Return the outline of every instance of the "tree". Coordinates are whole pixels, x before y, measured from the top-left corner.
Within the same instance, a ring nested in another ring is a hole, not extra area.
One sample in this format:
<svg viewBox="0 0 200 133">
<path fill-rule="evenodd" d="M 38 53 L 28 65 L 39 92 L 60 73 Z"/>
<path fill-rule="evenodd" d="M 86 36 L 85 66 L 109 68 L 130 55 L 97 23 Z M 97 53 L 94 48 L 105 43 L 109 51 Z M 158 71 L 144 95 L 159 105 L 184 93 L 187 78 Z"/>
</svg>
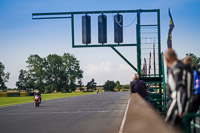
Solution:
<svg viewBox="0 0 200 133">
<path fill-rule="evenodd" d="M 200 67 L 200 57 L 198 57 L 195 55 L 191 53 L 187 54 L 186 53 L 186 58 L 187 56 L 191 57 L 193 62 L 195 66 L 199 71 Z"/>
<path fill-rule="evenodd" d="M 47 76 L 46 79 L 47 89 L 51 92 L 55 90 L 60 91 L 61 91 L 62 87 L 62 79 L 63 81 L 62 75 L 64 75 L 65 74 L 63 70 L 62 69 L 63 66 L 62 57 L 56 54 L 51 54 L 47 56 L 46 63 L 46 70 L 45 68 Z"/>
<path fill-rule="evenodd" d="M 78 60 L 72 55 L 68 53 L 64 53 L 63 57 L 62 55 L 63 66 L 63 70 L 65 74 L 66 80 L 66 90 L 72 89 L 70 90 L 75 91 L 76 87 L 76 84 L 75 83 L 77 79 L 81 79 L 83 76 L 83 72 L 80 68 L 80 65 Z"/>
<path fill-rule="evenodd" d="M 26 90 L 27 86 L 27 80 L 28 82 L 27 76 L 28 78 L 27 74 L 28 74 L 26 70 L 22 70 L 21 68 L 20 73 L 18 79 L 19 81 L 16 82 L 16 87 L 17 85 L 18 89 Z"/>
<path fill-rule="evenodd" d="M 122 85 L 122 88 L 126 90 L 130 89 L 130 84 L 125 84 L 127 85 Z"/>
<path fill-rule="evenodd" d="M 119 90 L 117 91 L 120 91 L 122 87 L 119 81 L 116 82 L 116 87 L 115 88 Z"/>
<path fill-rule="evenodd" d="M 40 90 L 42 92 L 46 91 L 45 90 L 45 85 L 44 80 L 46 75 L 45 72 L 45 60 L 38 55 L 37 54 L 35 55 L 31 55 L 29 56 L 27 61 L 26 61 L 28 64 L 27 68 L 28 68 L 29 73 L 29 77 L 30 81 L 34 81 L 34 88 Z"/>
<path fill-rule="evenodd" d="M 5 71 L 4 73 L 5 67 L 1 61 L 0 64 L 0 89 L 7 89 L 6 84 L 5 86 L 6 81 L 7 83 L 9 78 L 10 73 L 9 72 L 5 73 Z"/>
<path fill-rule="evenodd" d="M 97 83 L 96 83 L 94 79 L 91 80 L 91 81 L 87 83 L 87 91 L 91 90 L 89 89 L 95 90 L 96 88 Z"/>
<path fill-rule="evenodd" d="M 115 82 L 113 81 L 111 81 L 107 80 L 103 86 L 105 91 L 114 91 L 114 89 L 116 86 Z"/>
<path fill-rule="evenodd" d="M 33 79 L 31 74 L 28 70 L 26 76 L 27 76 L 26 79 L 27 79 L 26 88 L 33 88 L 34 90 L 34 79 Z"/>
</svg>

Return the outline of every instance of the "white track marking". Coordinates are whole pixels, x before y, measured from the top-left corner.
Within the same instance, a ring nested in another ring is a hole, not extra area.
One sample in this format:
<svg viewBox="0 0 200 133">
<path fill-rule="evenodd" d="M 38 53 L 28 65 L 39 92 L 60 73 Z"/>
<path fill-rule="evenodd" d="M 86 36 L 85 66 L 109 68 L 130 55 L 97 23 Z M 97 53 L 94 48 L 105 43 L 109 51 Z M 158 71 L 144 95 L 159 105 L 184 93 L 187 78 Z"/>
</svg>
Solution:
<svg viewBox="0 0 200 133">
<path fill-rule="evenodd" d="M 130 98 L 129 98 L 126 109 L 122 122 L 120 128 L 119 133 L 122 133 L 123 131 L 124 125 L 125 123 L 128 110 L 130 101 Z"/>
</svg>

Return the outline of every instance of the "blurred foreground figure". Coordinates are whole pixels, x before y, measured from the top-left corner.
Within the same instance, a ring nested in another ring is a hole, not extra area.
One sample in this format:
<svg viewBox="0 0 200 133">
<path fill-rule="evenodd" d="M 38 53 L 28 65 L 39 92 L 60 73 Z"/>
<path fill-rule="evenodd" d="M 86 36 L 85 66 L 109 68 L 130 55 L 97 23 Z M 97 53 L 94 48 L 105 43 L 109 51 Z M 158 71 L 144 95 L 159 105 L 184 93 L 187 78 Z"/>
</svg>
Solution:
<svg viewBox="0 0 200 133">
<path fill-rule="evenodd" d="M 193 62 L 191 57 L 187 57 L 183 59 L 183 63 L 190 67 L 191 67 L 191 68 L 193 75 L 193 87 L 194 91 L 193 92 L 195 93 L 191 93 L 191 105 L 189 111 L 191 113 L 195 113 L 199 110 L 200 102 L 200 73 L 196 68 Z"/>
<path fill-rule="evenodd" d="M 149 99 L 149 95 L 148 94 L 146 85 L 144 81 L 143 80 L 139 80 L 138 76 L 139 75 L 135 74 L 133 76 L 133 81 L 130 82 L 130 89 L 132 93 L 137 93 L 146 100 L 148 101 Z"/>
<path fill-rule="evenodd" d="M 167 117 L 166 115 L 165 121 L 172 125 L 177 125 L 178 127 L 181 123 L 181 121 L 183 114 L 187 113 L 189 108 L 189 100 L 191 96 L 191 88 L 192 80 L 191 82 L 192 76 L 191 71 L 187 70 L 184 64 L 177 60 L 177 56 L 174 50 L 170 48 L 165 52 L 165 58 L 167 65 L 168 69 L 167 82 L 168 80 L 167 89 L 166 87 L 168 95 L 171 99 L 171 101 L 169 101 L 168 106 Z"/>
</svg>

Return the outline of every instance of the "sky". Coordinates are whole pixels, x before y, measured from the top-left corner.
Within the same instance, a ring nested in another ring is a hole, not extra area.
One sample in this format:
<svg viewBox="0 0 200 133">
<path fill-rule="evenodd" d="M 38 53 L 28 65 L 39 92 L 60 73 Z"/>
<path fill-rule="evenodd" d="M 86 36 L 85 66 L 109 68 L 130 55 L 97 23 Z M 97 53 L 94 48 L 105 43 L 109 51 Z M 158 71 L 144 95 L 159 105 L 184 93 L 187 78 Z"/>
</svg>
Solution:
<svg viewBox="0 0 200 133">
<path fill-rule="evenodd" d="M 50 54 L 55 54 L 62 55 L 65 53 L 72 53 L 80 62 L 80 66 L 83 71 L 83 83 L 86 84 L 94 78 L 98 85 L 103 85 L 106 80 L 120 81 L 121 84 L 129 84 L 135 71 L 110 48 L 72 48 L 71 37 L 71 26 L 70 19 L 50 20 L 32 20 L 32 13 L 60 12 L 83 11 L 123 10 L 150 9 L 160 9 L 161 33 L 161 51 L 164 52 L 167 48 L 167 39 L 169 24 L 168 8 L 170 8 L 175 26 L 172 35 L 172 45 L 178 55 L 179 60 L 184 57 L 186 53 L 193 53 L 200 58 L 200 50 L 199 46 L 200 34 L 200 0 L 140 0 L 136 1 L 130 0 L 55 0 L 0 0 L 0 61 L 5 65 L 5 72 L 11 73 L 9 80 L 6 84 L 8 88 L 16 88 L 15 84 L 18 79 L 20 69 L 26 69 L 26 61 L 30 55 L 37 54 L 42 57 L 46 57 Z M 135 67 L 137 66 L 136 47 L 124 47 L 122 48 L 117 48 Z M 77 44 L 81 43 L 81 15 L 77 15 L 75 18 L 75 28 L 76 36 L 75 40 Z M 129 27 L 124 30 L 124 39 L 128 41 L 135 41 L 135 22 Z M 112 18 L 114 14 L 108 14 L 108 41 L 112 44 L 113 36 L 113 25 Z M 92 24 L 92 42 L 96 44 L 97 32 L 95 21 L 95 18 Z M 134 20 L 135 16 L 134 13 L 132 16 L 124 15 L 124 26 L 129 24 Z M 141 22 L 153 22 L 153 16 L 147 14 L 143 16 Z M 98 17 L 94 15 L 93 18 Z"/>
</svg>

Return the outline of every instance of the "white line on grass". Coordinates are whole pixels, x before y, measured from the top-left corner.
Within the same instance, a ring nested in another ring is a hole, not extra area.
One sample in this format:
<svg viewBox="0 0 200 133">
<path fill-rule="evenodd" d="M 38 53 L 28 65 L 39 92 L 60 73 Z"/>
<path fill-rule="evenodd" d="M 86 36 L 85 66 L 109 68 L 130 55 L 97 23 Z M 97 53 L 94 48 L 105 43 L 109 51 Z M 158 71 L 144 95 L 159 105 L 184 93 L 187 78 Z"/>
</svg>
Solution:
<svg viewBox="0 0 200 133">
<path fill-rule="evenodd" d="M 128 110 L 130 101 L 130 98 L 129 98 L 126 109 L 123 119 L 121 125 L 119 132 L 120 133 L 124 132 L 123 131 L 124 125 L 125 123 Z"/>
</svg>

